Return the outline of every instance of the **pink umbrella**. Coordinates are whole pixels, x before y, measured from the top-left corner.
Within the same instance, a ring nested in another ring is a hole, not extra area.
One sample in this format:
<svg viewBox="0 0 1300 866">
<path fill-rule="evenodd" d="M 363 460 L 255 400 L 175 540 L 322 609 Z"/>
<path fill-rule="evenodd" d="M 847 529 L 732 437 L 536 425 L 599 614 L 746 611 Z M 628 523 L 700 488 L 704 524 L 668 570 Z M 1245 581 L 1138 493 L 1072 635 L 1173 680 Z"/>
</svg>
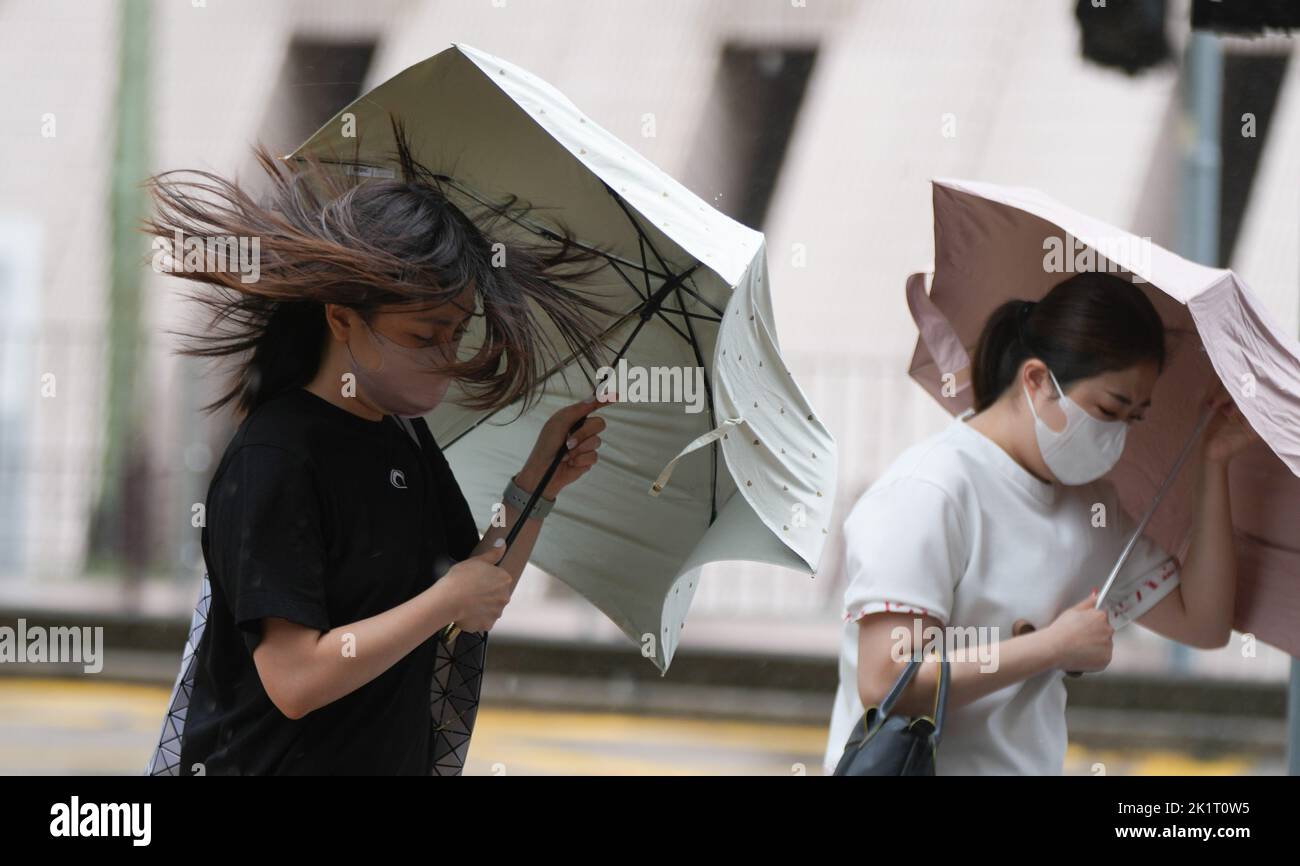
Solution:
<svg viewBox="0 0 1300 866">
<path fill-rule="evenodd" d="M 1130 430 L 1123 458 L 1109 475 L 1127 512 L 1144 515 L 1202 417 L 1199 399 L 1218 377 L 1260 439 L 1233 460 L 1229 468 L 1239 576 L 1234 628 L 1300 656 L 1300 342 L 1280 329 L 1263 304 L 1235 272 L 1195 264 L 1144 239 L 1068 208 L 1035 190 L 948 179 L 934 180 L 935 260 L 931 290 L 926 295 L 924 274 L 912 274 L 907 283 L 908 303 L 920 334 L 908 373 L 955 416 L 973 408 L 969 361 L 983 324 L 995 307 L 1012 298 L 1037 300 L 1071 272 L 1107 269 L 1141 287 L 1160 313 L 1169 332 L 1170 358 L 1157 384 L 1145 422 Z M 1151 539 L 1181 559 L 1186 552 L 1192 518 L 1191 473 L 1176 477 L 1145 531 Z"/>
</svg>

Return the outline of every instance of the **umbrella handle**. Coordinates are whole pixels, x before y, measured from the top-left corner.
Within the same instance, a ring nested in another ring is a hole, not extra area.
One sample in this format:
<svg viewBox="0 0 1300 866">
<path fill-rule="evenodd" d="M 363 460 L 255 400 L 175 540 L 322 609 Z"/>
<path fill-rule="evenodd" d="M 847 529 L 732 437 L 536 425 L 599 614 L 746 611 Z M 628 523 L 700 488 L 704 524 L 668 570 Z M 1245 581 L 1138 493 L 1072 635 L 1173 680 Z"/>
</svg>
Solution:
<svg viewBox="0 0 1300 866">
<path fill-rule="evenodd" d="M 540 498 L 542 492 L 553 478 L 568 451 L 567 445 L 562 444 L 553 458 L 551 463 L 529 498 L 520 515 L 506 536 L 504 558 Z M 443 635 L 446 642 L 453 643 L 462 630 L 453 622 L 444 628 Z M 569 430 L 566 439 L 578 431 L 587 418 L 585 416 L 574 423 Z"/>
<path fill-rule="evenodd" d="M 1035 627 L 1029 622 L 1023 618 L 1015 621 L 1012 627 L 1012 631 L 1013 637 L 1019 637 L 1035 631 Z M 1078 678 L 1082 676 L 1082 672 L 1078 671 L 1067 671 L 1066 676 L 1072 678 Z"/>
</svg>

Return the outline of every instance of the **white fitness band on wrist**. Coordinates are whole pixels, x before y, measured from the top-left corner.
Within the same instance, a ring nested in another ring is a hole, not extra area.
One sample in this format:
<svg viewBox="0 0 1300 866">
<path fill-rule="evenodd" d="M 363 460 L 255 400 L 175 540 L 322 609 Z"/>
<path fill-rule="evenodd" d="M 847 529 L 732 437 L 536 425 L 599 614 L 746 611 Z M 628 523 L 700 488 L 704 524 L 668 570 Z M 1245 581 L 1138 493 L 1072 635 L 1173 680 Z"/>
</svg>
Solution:
<svg viewBox="0 0 1300 866">
<path fill-rule="evenodd" d="M 526 507 L 531 494 L 519 487 L 511 476 L 502 494 L 503 503 L 509 505 L 522 512 Z M 529 516 L 530 519 L 542 520 L 548 515 L 555 503 L 555 500 L 548 500 L 543 496 L 539 496 L 533 510 Z"/>
</svg>

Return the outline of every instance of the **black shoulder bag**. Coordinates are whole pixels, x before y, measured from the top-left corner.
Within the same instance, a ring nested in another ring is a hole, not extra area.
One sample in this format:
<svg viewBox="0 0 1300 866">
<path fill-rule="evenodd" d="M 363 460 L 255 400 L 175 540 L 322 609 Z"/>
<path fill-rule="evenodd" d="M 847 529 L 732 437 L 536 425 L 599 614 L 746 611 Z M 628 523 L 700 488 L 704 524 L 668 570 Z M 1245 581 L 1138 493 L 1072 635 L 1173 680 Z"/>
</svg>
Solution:
<svg viewBox="0 0 1300 866">
<path fill-rule="evenodd" d="M 919 715 L 911 718 L 891 715 L 891 711 L 923 661 L 914 658 L 909 663 L 882 702 L 867 709 L 863 717 L 855 726 L 833 775 L 838 776 L 922 776 L 935 775 L 935 765 L 946 705 L 949 676 L 949 661 L 941 658 L 934 708 L 931 716 Z"/>
</svg>

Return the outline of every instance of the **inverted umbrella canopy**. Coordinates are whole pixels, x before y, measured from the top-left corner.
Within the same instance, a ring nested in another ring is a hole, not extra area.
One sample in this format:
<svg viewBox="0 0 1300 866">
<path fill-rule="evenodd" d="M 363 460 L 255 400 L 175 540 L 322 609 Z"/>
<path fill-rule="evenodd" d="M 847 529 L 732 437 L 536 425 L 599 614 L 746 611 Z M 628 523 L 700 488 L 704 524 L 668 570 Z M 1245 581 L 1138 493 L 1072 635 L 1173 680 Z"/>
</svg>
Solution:
<svg viewBox="0 0 1300 866">
<path fill-rule="evenodd" d="M 924 274 L 913 274 L 907 281 L 907 299 L 920 334 L 908 372 L 954 416 L 973 408 L 970 360 L 983 323 L 996 307 L 1011 299 L 1038 300 L 1071 272 L 1087 269 L 1108 270 L 1140 287 L 1158 310 L 1170 336 L 1170 357 L 1157 382 L 1144 423 L 1129 430 L 1123 458 L 1109 474 L 1128 513 L 1143 514 L 1201 416 L 1199 400 L 1216 378 L 1223 383 L 1243 415 L 1262 439 L 1231 461 L 1230 478 L 1239 572 L 1234 628 L 1300 656 L 1300 546 L 1295 528 L 1300 524 L 1300 343 L 1274 323 L 1264 305 L 1235 272 L 1193 263 L 1142 238 L 1075 211 L 1036 191 L 960 180 L 934 180 L 935 256 L 932 286 L 926 294 Z M 1146 533 L 1163 548 L 1182 558 L 1193 518 L 1192 473 L 1182 473 L 1152 519 Z"/>
<path fill-rule="evenodd" d="M 534 550 L 532 561 L 592 601 L 665 672 L 673 657 L 703 565 L 724 560 L 760 561 L 815 573 L 828 530 L 836 476 L 836 447 L 781 358 L 773 323 L 763 236 L 721 214 L 586 116 L 549 84 L 508 62 L 463 44 L 455 45 L 388 80 L 347 107 L 289 157 L 312 156 L 350 174 L 396 177 L 389 114 L 400 117 L 411 134 L 412 154 L 468 203 L 500 202 L 513 195 L 539 208 L 511 228 L 546 238 L 545 212 L 554 212 L 583 246 L 604 255 L 618 310 L 604 334 L 611 361 L 624 360 L 632 388 L 618 388 L 620 401 L 601 410 L 609 425 L 598 466 L 561 495 Z M 551 370 L 542 400 L 521 418 L 513 408 L 490 414 L 459 407 L 456 388 L 427 419 L 477 516 L 486 524 L 508 475 L 521 466 L 543 424 L 558 408 L 591 395 L 598 374 L 575 360 Z M 704 400 L 695 406 L 640 400 L 634 388 L 660 369 L 703 373 Z M 365 135 L 343 138 L 345 114 Z"/>
</svg>

